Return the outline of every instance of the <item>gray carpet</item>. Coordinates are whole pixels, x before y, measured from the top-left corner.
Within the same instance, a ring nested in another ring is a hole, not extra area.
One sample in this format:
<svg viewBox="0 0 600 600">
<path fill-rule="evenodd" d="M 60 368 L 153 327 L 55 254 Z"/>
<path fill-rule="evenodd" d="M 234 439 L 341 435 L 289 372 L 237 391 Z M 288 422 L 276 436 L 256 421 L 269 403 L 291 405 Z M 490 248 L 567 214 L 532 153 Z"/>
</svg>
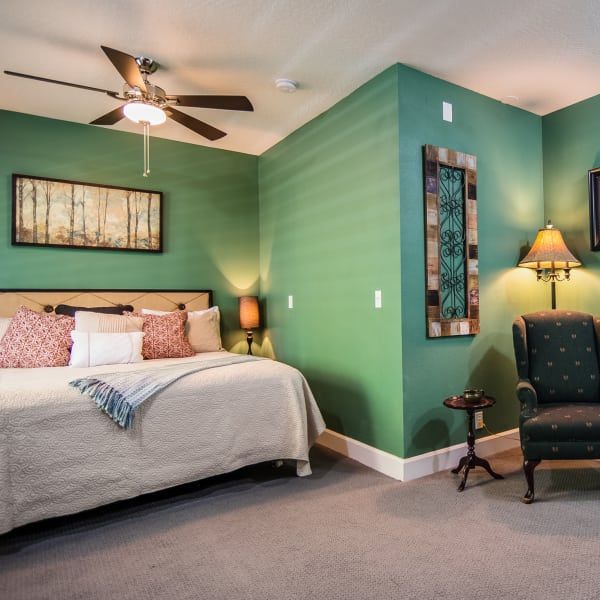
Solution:
<svg viewBox="0 0 600 600">
<path fill-rule="evenodd" d="M 456 476 L 446 472 L 409 483 L 396 482 L 322 449 L 313 450 L 314 476 L 299 480 L 288 467 L 276 471 L 267 466 L 252 467 L 235 474 L 78 515 L 22 528 L 0 537 L 0 596 L 1 600 L 188 599 L 417 599 L 598 599 L 600 595 L 600 462 L 542 464 L 537 470 L 538 502 L 528 507 L 517 500 L 525 489 L 517 451 L 493 457 L 492 466 L 508 477 L 503 481 L 492 480 L 483 472 L 472 472 L 467 490 L 462 495 L 455 492 Z"/>
</svg>

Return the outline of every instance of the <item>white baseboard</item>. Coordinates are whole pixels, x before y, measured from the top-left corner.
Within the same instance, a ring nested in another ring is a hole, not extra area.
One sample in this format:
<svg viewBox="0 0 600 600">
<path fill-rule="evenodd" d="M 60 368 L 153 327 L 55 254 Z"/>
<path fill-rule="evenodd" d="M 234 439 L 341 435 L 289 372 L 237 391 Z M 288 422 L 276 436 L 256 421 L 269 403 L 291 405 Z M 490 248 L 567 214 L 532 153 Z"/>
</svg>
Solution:
<svg viewBox="0 0 600 600">
<path fill-rule="evenodd" d="M 329 429 L 326 429 L 317 440 L 316 443 L 375 470 L 395 479 L 404 480 L 404 459 L 401 458 Z"/>
<path fill-rule="evenodd" d="M 460 458 L 466 454 L 466 443 L 458 444 L 409 458 L 402 458 L 376 448 L 328 429 L 326 429 L 316 443 L 397 480 L 408 481 L 441 471 L 456 467 Z M 478 455 L 484 457 L 506 450 L 519 447 L 518 434 L 518 429 L 512 429 L 476 440 L 476 451 Z"/>
</svg>

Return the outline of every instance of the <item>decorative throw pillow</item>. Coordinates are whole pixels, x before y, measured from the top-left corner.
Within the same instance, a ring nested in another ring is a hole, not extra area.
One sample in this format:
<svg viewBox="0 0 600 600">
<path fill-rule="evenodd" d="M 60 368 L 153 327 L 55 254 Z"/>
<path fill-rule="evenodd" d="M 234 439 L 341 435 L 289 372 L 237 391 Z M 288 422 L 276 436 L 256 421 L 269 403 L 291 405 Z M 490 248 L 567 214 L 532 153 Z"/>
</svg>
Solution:
<svg viewBox="0 0 600 600">
<path fill-rule="evenodd" d="M 100 307 L 82 307 L 60 304 L 55 307 L 54 313 L 58 315 L 62 315 L 75 316 L 76 311 L 86 311 L 91 312 L 117 315 L 121 315 L 125 312 L 131 312 L 134 310 L 133 306 L 129 305 L 106 306 Z"/>
<path fill-rule="evenodd" d="M 194 352 L 185 336 L 185 326 L 187 319 L 187 313 L 183 310 L 162 315 L 152 315 L 148 314 L 142 315 L 144 337 L 142 351 L 144 359 L 177 358 L 193 356 Z"/>
<path fill-rule="evenodd" d="M 21 306 L 12 318 L 6 333 L 0 342 L 0 368 L 29 368 L 66 366 L 69 362 L 69 351 L 72 343 L 70 334 L 74 326 L 74 318 L 67 316 L 38 313 L 25 307 Z"/>
<path fill-rule="evenodd" d="M 141 332 L 143 327 L 143 320 L 141 316 L 133 316 L 132 314 L 120 315 L 99 313 L 83 311 L 77 311 L 75 314 L 75 330 L 80 332 L 113 333 Z"/>
<path fill-rule="evenodd" d="M 70 362 L 71 367 L 88 367 L 105 365 L 143 362 L 143 357 L 141 352 L 144 334 L 140 332 L 118 333 L 104 333 L 71 331 L 73 343 Z"/>
<path fill-rule="evenodd" d="M 186 327 L 186 333 L 191 346 L 195 353 L 217 351 L 223 350 L 220 333 L 220 314 L 218 305 L 205 310 L 187 312 L 188 316 Z M 148 314 L 163 315 L 171 313 L 146 309 L 141 310 L 142 315 Z"/>
</svg>

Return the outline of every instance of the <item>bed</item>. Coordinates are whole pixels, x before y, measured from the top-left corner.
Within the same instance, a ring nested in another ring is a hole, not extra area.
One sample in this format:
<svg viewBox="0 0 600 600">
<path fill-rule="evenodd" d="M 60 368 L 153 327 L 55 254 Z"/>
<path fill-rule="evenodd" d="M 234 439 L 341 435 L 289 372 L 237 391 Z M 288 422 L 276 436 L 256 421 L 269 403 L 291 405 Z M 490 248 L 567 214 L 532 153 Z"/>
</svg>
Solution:
<svg viewBox="0 0 600 600">
<path fill-rule="evenodd" d="M 141 363 L 82 368 L 62 367 L 31 369 L 0 369 L 0 534 L 30 522 L 80 511 L 177 485 L 232 471 L 247 465 L 282 459 L 295 461 L 298 476 L 310 474 L 309 449 L 325 426 L 305 378 L 295 368 L 270 360 L 242 363 L 193 373 L 173 383 L 139 408 L 131 429 L 123 430 L 101 412 L 89 398 L 67 384 L 70 380 L 90 374 L 154 368 L 172 362 L 209 362 L 228 356 L 227 352 L 205 352 L 188 358 L 145 361 Z M 197 310 L 211 305 L 211 293 L 206 291 L 174 292 L 40 292 L 0 292 L 0 316 L 7 316 L 20 305 L 41 309 L 67 302 L 81 306 L 124 304 L 161 310 L 183 309 Z"/>
</svg>

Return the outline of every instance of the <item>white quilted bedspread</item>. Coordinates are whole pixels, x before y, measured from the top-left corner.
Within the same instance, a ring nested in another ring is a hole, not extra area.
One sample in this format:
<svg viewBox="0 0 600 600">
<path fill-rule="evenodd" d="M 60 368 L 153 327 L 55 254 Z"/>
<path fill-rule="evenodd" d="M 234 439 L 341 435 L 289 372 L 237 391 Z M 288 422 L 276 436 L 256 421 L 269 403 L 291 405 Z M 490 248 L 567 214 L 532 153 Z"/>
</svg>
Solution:
<svg viewBox="0 0 600 600">
<path fill-rule="evenodd" d="M 72 379 L 92 374 L 153 367 L 164 363 L 213 360 L 228 355 L 224 352 L 202 353 L 191 358 L 148 361 L 143 363 L 85 368 L 0 369 L 0 533 L 33 521 L 76 512 L 168 487 L 232 471 L 243 466 L 278 459 L 296 459 L 298 476 L 310 474 L 309 449 L 325 426 L 308 385 L 302 374 L 292 367 L 270 360 L 243 363 L 194 373 L 176 382 L 142 405 L 130 430 L 123 430 L 97 408 L 91 399 L 68 385 Z"/>
</svg>

